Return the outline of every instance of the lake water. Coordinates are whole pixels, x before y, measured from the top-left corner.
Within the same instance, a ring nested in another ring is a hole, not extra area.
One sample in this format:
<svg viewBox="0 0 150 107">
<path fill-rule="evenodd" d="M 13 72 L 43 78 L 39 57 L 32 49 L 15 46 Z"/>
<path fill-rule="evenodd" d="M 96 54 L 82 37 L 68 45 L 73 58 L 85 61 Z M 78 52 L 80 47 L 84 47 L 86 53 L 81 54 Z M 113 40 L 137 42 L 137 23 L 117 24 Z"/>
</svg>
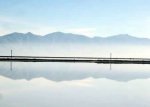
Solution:
<svg viewBox="0 0 150 107">
<path fill-rule="evenodd" d="M 150 107 L 150 65 L 140 65 L 132 64 L 134 65 L 122 64 L 111 64 L 113 65 L 106 64 L 84 63 L 55 63 L 45 62 L 41 63 L 37 62 L 36 63 L 14 62 L 12 64 L 12 68 L 10 67 L 11 63 L 9 62 L 0 62 L 0 107 Z"/>
</svg>

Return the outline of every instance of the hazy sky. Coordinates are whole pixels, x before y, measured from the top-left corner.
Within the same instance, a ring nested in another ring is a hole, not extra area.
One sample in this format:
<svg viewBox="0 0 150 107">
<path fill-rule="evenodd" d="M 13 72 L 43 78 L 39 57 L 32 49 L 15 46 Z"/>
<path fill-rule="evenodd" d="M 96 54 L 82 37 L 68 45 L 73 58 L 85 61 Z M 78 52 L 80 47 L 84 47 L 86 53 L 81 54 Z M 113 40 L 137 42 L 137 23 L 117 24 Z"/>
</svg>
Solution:
<svg viewBox="0 0 150 107">
<path fill-rule="evenodd" d="M 32 32 L 38 34 L 45 34 L 50 33 L 55 31 L 70 32 L 79 34 L 83 34 L 91 36 L 108 36 L 118 34 L 130 34 L 134 36 L 145 37 L 150 38 L 150 0 L 0 0 L 0 35 L 13 32 Z"/>
</svg>

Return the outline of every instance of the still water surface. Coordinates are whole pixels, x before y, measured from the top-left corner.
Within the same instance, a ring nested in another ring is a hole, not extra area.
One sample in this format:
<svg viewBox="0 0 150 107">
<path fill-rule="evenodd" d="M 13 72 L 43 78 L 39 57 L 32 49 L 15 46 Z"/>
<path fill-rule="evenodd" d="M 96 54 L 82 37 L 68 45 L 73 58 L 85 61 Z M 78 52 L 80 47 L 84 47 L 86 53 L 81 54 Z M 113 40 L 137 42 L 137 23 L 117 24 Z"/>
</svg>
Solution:
<svg viewBox="0 0 150 107">
<path fill-rule="evenodd" d="M 150 65 L 137 65 L 135 64 L 131 65 L 119 64 L 121 65 L 114 64 L 110 66 L 109 64 L 80 63 L 51 63 L 47 62 L 41 63 L 35 62 L 37 63 L 12 62 L 12 71 L 10 68 L 10 62 L 0 62 L 0 107 L 150 107 Z"/>
</svg>

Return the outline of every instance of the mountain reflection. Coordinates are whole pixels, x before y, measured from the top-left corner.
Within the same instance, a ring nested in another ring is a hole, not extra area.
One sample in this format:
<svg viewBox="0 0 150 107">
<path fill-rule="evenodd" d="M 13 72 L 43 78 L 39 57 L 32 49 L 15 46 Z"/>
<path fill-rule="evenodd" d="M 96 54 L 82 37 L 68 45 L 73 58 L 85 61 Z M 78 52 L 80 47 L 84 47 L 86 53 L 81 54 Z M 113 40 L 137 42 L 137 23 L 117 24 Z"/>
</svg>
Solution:
<svg viewBox="0 0 150 107">
<path fill-rule="evenodd" d="M 0 101 L 2 98 L 2 94 L 0 92 Z"/>
<path fill-rule="evenodd" d="M 18 63 L 20 62 L 13 63 L 13 68 L 12 72 L 9 68 L 9 62 L 1 62 L 0 65 L 0 74 L 1 76 L 16 80 L 22 79 L 31 80 L 35 78 L 39 78 L 42 77 L 47 79 L 53 81 L 59 82 L 64 81 L 79 80 L 91 77 L 96 79 L 97 78 L 105 78 L 124 82 L 136 79 L 143 79 L 150 78 L 150 66 L 148 65 L 112 65 L 112 70 L 109 69 L 109 65 L 101 64 L 92 64 L 74 63 Z"/>
</svg>

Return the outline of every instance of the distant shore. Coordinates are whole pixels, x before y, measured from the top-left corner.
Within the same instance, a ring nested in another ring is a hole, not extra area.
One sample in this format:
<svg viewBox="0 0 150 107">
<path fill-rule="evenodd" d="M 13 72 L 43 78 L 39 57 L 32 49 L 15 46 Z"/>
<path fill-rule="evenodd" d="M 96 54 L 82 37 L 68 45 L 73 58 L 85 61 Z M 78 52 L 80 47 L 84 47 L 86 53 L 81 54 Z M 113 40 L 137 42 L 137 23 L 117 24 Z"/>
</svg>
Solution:
<svg viewBox="0 0 150 107">
<path fill-rule="evenodd" d="M 8 61 L 15 62 L 66 62 L 81 63 L 95 63 L 110 64 L 150 64 L 150 58 L 115 58 L 99 57 L 54 57 L 38 56 L 0 56 L 0 60 L 1 62 L 4 61 L 10 62 Z"/>
</svg>

